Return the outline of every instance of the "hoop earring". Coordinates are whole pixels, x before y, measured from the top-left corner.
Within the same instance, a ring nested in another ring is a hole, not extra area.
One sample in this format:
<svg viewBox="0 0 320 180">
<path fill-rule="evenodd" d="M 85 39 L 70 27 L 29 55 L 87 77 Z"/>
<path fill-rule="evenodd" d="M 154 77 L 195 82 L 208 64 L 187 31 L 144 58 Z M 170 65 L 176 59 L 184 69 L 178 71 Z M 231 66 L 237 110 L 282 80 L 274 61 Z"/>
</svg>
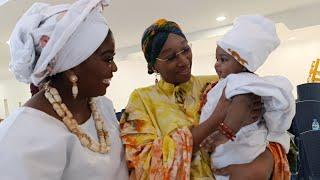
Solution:
<svg viewBox="0 0 320 180">
<path fill-rule="evenodd" d="M 78 94 L 78 88 L 77 84 L 78 78 L 76 75 L 71 75 L 69 78 L 69 79 L 72 84 L 72 94 L 74 99 L 76 99 L 76 98 Z"/>
</svg>

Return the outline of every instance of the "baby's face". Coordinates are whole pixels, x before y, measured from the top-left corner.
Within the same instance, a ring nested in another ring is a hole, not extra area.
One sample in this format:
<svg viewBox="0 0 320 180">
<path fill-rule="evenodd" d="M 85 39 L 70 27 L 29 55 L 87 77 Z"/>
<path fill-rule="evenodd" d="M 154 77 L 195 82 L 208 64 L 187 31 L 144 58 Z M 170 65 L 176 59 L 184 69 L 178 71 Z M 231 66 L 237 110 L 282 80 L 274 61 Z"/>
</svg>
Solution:
<svg viewBox="0 0 320 180">
<path fill-rule="evenodd" d="M 245 68 L 230 55 L 224 50 L 221 47 L 217 46 L 216 51 L 216 58 L 215 69 L 219 77 L 220 78 L 224 78 L 228 76 L 230 74 L 234 74 L 239 73 L 245 71 Z"/>
</svg>

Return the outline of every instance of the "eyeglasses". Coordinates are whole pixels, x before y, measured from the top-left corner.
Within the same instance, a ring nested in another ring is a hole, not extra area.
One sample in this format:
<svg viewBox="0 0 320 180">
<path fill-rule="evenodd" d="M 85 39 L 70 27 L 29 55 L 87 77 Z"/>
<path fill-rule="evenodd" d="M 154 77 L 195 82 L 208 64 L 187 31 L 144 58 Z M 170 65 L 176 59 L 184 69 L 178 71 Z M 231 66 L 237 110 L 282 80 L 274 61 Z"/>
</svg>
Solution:
<svg viewBox="0 0 320 180">
<path fill-rule="evenodd" d="M 174 60 L 178 57 L 177 56 L 181 54 L 186 56 L 187 55 L 191 52 L 191 50 L 192 44 L 190 43 L 188 43 L 181 51 L 174 53 L 173 54 L 168 56 L 168 57 L 164 59 L 160 58 L 156 58 L 157 60 L 165 62 L 169 62 Z"/>
</svg>

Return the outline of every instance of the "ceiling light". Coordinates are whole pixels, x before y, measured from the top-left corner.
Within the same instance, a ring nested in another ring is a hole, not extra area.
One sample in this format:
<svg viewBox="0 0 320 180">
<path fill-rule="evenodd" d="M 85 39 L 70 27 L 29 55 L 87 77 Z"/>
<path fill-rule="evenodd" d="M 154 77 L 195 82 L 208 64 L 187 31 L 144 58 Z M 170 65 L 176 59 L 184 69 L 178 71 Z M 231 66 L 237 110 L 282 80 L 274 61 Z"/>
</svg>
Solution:
<svg viewBox="0 0 320 180">
<path fill-rule="evenodd" d="M 6 42 L 9 46 L 10 44 L 10 40 L 7 40 Z"/>
<path fill-rule="evenodd" d="M 220 22 L 221 22 L 225 20 L 227 18 L 224 16 L 220 16 L 215 19 Z"/>
</svg>

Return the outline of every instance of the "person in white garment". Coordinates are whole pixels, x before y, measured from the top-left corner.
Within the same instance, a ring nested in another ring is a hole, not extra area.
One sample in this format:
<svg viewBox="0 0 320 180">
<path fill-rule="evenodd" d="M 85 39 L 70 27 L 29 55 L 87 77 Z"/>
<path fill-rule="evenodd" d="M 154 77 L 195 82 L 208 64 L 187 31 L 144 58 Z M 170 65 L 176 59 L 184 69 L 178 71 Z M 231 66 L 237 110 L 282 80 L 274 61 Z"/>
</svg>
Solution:
<svg viewBox="0 0 320 180">
<path fill-rule="evenodd" d="M 17 23 L 10 38 L 10 46 L 11 56 L 10 69 L 19 81 L 29 84 L 31 83 L 42 86 L 41 90 L 0 124 L 0 180 L 107 180 L 123 180 L 128 179 L 128 175 L 122 143 L 119 134 L 119 127 L 111 100 L 103 96 L 117 67 L 113 60 L 115 53 L 115 45 L 112 33 L 102 15 L 102 9 L 111 2 L 103 0 L 80 0 L 70 5 L 59 5 L 53 6 L 43 3 L 35 3 L 29 8 Z"/>
<path fill-rule="evenodd" d="M 200 123 L 204 122 L 214 110 L 219 100 L 222 95 L 231 100 L 231 104 L 224 122 L 219 125 L 219 130 L 210 135 L 202 144 L 205 149 L 214 151 L 211 155 L 212 168 L 222 168 L 234 164 L 244 164 L 250 162 L 264 152 L 269 142 L 275 142 L 281 144 L 283 149 L 286 153 L 289 151 L 290 141 L 287 131 L 290 126 L 295 113 L 295 104 L 292 92 L 292 86 L 287 78 L 280 76 L 270 76 L 260 77 L 254 73 L 266 60 L 270 53 L 276 49 L 280 43 L 274 23 L 265 17 L 258 15 L 245 15 L 237 18 L 234 23 L 233 27 L 222 39 L 217 42 L 215 69 L 220 79 L 217 84 L 212 84 L 206 92 L 206 102 L 201 110 Z M 243 120 L 250 117 L 242 110 L 250 108 L 253 105 L 248 101 L 247 93 L 251 93 L 260 96 L 264 105 L 265 112 L 261 118 L 256 122 L 242 127 Z M 217 180 L 229 179 L 228 176 L 215 175 Z M 214 147 L 205 147 L 210 141 L 215 143 Z"/>
</svg>

